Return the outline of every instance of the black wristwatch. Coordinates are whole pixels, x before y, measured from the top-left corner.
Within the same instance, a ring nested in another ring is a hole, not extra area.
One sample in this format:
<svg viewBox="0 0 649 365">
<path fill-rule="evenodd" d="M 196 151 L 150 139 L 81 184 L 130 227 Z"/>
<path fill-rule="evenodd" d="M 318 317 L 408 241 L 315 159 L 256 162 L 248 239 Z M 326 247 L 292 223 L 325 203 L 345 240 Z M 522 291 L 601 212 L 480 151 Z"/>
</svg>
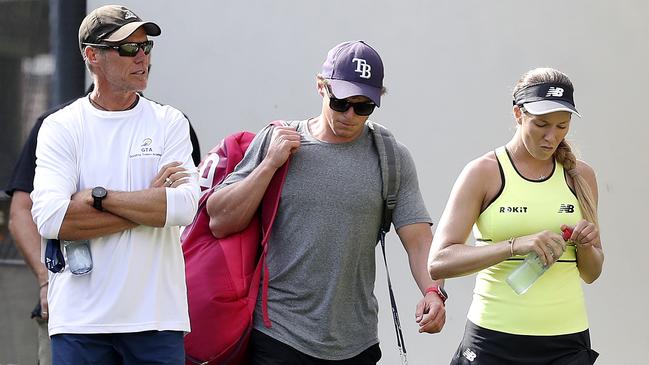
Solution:
<svg viewBox="0 0 649 365">
<path fill-rule="evenodd" d="M 93 198 L 93 207 L 98 210 L 103 211 L 102 205 L 102 201 L 107 195 L 107 190 L 104 188 L 99 186 L 94 188 L 93 187 L 91 194 Z"/>
</svg>

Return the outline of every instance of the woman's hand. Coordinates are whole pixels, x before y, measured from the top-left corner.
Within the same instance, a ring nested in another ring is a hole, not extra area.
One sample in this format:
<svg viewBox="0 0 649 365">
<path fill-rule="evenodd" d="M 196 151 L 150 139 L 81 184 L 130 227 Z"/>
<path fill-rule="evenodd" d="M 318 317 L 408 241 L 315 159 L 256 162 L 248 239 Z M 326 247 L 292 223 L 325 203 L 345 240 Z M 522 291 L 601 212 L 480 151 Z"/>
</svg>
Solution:
<svg viewBox="0 0 649 365">
<path fill-rule="evenodd" d="M 541 261 L 547 268 L 559 259 L 565 250 L 566 244 L 561 235 L 551 231 L 546 230 L 535 234 L 519 237 L 514 241 L 513 248 L 514 255 L 526 255 L 532 252 L 536 252 Z"/>
<path fill-rule="evenodd" d="M 562 225 L 561 228 L 563 231 L 566 228 L 572 228 L 573 232 L 570 238 L 577 246 L 579 248 L 597 247 L 601 247 L 600 236 L 599 231 L 596 225 L 592 223 L 582 219 L 573 227 Z"/>
</svg>

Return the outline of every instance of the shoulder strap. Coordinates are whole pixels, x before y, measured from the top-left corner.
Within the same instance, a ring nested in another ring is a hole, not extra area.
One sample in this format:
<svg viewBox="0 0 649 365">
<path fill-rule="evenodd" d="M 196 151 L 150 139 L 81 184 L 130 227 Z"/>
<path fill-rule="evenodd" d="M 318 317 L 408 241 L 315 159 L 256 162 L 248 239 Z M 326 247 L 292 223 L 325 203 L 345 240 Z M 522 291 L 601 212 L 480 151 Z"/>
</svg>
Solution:
<svg viewBox="0 0 649 365">
<path fill-rule="evenodd" d="M 290 158 L 276 171 L 267 188 L 260 206 L 260 219 L 262 231 L 261 251 L 258 264 L 254 273 L 249 295 L 249 309 L 251 314 L 254 311 L 258 294 L 259 285 L 257 285 L 261 280 L 262 300 L 262 316 L 265 327 L 270 328 L 272 324 L 269 317 L 267 305 L 268 297 L 269 273 L 266 257 L 268 250 L 268 243 L 272 226 L 276 217 L 281 195 L 282 188 L 285 181 L 290 160 Z M 276 126 L 286 125 L 284 121 L 276 120 L 270 124 Z"/>
<path fill-rule="evenodd" d="M 261 218 L 263 238 L 262 243 L 264 244 L 268 242 L 270 231 L 276 216 L 282 188 L 287 174 L 290 158 L 276 171 L 267 188 L 261 204 Z M 286 122 L 280 120 L 276 120 L 270 123 L 273 126 L 282 126 L 286 125 Z M 270 134 L 272 137 L 272 132 Z"/>
<path fill-rule="evenodd" d="M 372 132 L 375 144 L 379 154 L 380 163 L 382 178 L 382 197 L 384 201 L 384 208 L 381 228 L 385 233 L 389 232 L 392 221 L 392 214 L 396 204 L 396 199 L 400 183 L 400 160 L 396 158 L 396 141 L 392 133 L 382 125 L 368 121 L 368 126 Z"/>
<path fill-rule="evenodd" d="M 379 154 L 380 164 L 382 179 L 382 196 L 384 203 L 382 221 L 378 237 L 381 244 L 382 251 L 386 273 L 393 318 L 397 340 L 397 346 L 399 349 L 402 364 L 407 364 L 406 349 L 401 327 L 395 296 L 392 288 L 385 250 L 385 234 L 389 232 L 392 221 L 393 212 L 396 205 L 398 192 L 400 183 L 400 161 L 396 156 L 396 141 L 392 133 L 382 125 L 368 121 L 368 126 L 372 132 L 375 145 Z"/>
</svg>

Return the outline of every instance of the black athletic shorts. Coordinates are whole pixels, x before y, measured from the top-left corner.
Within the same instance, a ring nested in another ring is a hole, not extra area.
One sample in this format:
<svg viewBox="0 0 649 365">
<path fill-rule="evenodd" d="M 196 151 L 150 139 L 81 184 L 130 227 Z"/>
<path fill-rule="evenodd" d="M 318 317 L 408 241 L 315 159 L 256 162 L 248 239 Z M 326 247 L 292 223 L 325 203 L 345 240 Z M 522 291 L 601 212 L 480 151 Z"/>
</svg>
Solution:
<svg viewBox="0 0 649 365">
<path fill-rule="evenodd" d="M 464 336 L 452 360 L 450 365 L 501 365 L 505 364 L 526 365 L 592 365 L 600 354 L 591 349 L 590 338 L 588 330 L 572 334 L 551 336 L 514 335 L 480 327 L 467 320 Z"/>
<path fill-rule="evenodd" d="M 375 365 L 380 359 L 382 355 L 378 344 L 371 346 L 358 355 L 352 358 L 338 361 L 319 359 L 303 353 L 257 330 L 253 330 L 250 341 L 250 365 Z"/>
</svg>

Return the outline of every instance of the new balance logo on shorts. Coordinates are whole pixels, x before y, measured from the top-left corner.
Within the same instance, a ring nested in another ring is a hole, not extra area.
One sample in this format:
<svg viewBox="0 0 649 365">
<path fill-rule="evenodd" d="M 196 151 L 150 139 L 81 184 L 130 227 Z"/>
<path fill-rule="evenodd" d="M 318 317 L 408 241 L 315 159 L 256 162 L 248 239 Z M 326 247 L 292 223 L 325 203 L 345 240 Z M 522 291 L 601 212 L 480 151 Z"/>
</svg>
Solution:
<svg viewBox="0 0 649 365">
<path fill-rule="evenodd" d="M 558 97 L 562 97 L 564 92 L 564 89 L 559 87 L 550 87 L 547 92 L 546 97 L 551 97 L 549 96 Z"/>
<path fill-rule="evenodd" d="M 371 78 L 371 65 L 368 64 L 365 59 L 358 58 L 354 58 L 353 57 L 352 62 L 356 62 L 356 67 L 355 72 L 360 73 L 359 77 L 367 79 Z"/>
<path fill-rule="evenodd" d="M 468 347 L 462 354 L 465 358 L 471 362 L 475 360 L 477 356 L 477 354 L 470 349 Z"/>
<path fill-rule="evenodd" d="M 558 213 L 574 213 L 574 205 L 570 204 L 561 204 L 559 208 Z"/>
</svg>

